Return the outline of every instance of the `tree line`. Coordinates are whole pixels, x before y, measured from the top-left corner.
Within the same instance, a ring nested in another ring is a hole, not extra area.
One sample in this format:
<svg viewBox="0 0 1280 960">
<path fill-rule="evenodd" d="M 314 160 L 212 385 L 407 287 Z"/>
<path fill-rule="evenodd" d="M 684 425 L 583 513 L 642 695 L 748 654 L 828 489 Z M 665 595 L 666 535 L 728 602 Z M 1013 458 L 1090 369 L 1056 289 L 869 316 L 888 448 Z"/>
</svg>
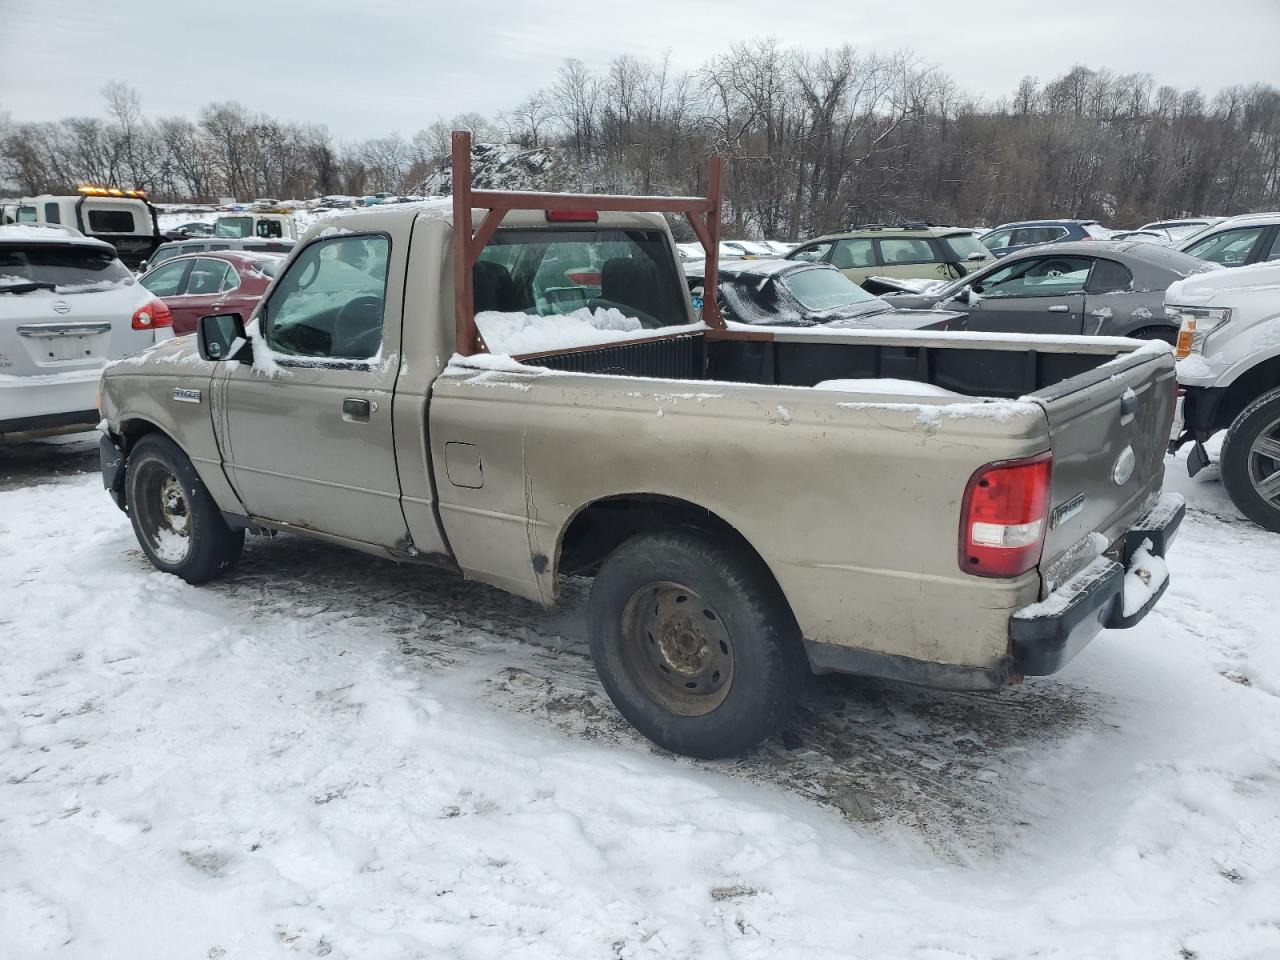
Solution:
<svg viewBox="0 0 1280 960">
<path fill-rule="evenodd" d="M 448 150 L 450 129 L 470 128 L 478 142 L 510 143 L 554 156 L 534 185 L 542 189 L 685 194 L 701 190 L 699 161 L 714 151 L 725 158 L 726 230 L 733 235 L 796 239 L 849 224 L 914 220 L 970 225 L 1040 217 L 1089 217 L 1120 225 L 1183 215 L 1224 214 L 1280 208 L 1280 91 L 1266 84 L 1230 86 L 1212 96 L 1155 84 L 1151 76 L 1078 66 L 1045 82 L 1026 77 L 1009 96 L 992 101 L 963 92 L 948 75 L 906 52 L 878 55 L 843 46 L 818 52 L 790 49 L 769 38 L 734 45 L 693 71 L 678 70 L 668 56 L 654 60 L 624 55 L 597 72 L 574 60 L 565 61 L 553 82 L 497 116 L 465 114 L 433 122 L 412 133 L 339 143 L 324 126 L 278 120 L 235 102 L 210 103 L 193 116 L 147 117 L 136 91 L 120 81 L 105 85 L 103 115 L 32 123 L 13 123 L 0 111 L 0 188 L 23 193 L 67 192 L 84 181 L 141 187 L 160 200 L 210 200 L 218 196 L 300 198 L 332 194 L 415 193 L 431 182 Z"/>
</svg>

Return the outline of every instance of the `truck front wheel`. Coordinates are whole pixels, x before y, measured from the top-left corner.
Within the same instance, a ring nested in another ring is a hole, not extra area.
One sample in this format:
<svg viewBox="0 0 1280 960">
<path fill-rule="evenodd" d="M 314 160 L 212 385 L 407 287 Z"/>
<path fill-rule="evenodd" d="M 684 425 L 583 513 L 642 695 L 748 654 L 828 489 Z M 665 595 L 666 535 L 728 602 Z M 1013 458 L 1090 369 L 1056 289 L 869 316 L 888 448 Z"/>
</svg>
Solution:
<svg viewBox="0 0 1280 960">
<path fill-rule="evenodd" d="M 127 459 L 125 484 L 129 511 L 136 537 L 143 551 L 154 566 L 194 584 L 212 579 L 233 567 L 243 547 L 244 531 L 230 529 L 186 455 L 167 437 L 153 433 L 142 438 L 131 450 Z"/>
<path fill-rule="evenodd" d="M 601 682 L 622 715 L 648 739 L 676 753 L 710 759 L 739 754 L 778 730 L 789 714 L 808 671 L 798 630 L 779 590 L 762 563 L 708 535 L 689 529 L 638 534 L 620 545 L 604 562 L 595 580 L 590 599 L 591 651 Z"/>
<path fill-rule="evenodd" d="M 1236 507 L 1250 519 L 1271 532 L 1280 532 L 1280 388 L 1261 396 L 1248 406 L 1233 422 L 1224 441 L 1221 458 L 1221 475 L 1227 491 Z"/>
</svg>

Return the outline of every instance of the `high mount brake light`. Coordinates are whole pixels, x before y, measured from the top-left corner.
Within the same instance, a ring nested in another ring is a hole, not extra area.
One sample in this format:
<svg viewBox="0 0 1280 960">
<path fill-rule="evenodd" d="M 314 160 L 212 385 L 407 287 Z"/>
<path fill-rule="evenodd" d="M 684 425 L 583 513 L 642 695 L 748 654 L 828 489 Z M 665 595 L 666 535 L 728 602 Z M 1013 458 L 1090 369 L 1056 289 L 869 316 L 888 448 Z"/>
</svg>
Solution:
<svg viewBox="0 0 1280 960">
<path fill-rule="evenodd" d="M 134 313 L 132 319 L 132 330 L 142 330 L 168 327 L 172 327 L 172 318 L 171 311 L 165 303 L 158 299 L 153 299 Z"/>
<path fill-rule="evenodd" d="M 987 577 L 1015 577 L 1033 568 L 1038 562 L 1046 536 L 1053 454 L 1047 452 L 1030 458 L 992 463 L 977 470 L 967 484 L 962 505 L 959 551 L 959 565 L 964 572 Z"/>
<path fill-rule="evenodd" d="M 547 210 L 545 214 L 547 222 L 598 222 L 598 211 L 588 210 Z"/>
</svg>

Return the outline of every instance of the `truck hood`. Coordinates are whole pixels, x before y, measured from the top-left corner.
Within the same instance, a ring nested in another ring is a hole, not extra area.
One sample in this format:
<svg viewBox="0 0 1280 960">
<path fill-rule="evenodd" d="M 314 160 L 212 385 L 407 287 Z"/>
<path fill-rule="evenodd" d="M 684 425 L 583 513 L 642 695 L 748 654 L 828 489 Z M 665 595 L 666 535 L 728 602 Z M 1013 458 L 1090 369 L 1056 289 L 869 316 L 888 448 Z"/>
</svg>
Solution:
<svg viewBox="0 0 1280 960">
<path fill-rule="evenodd" d="M 1192 275 L 1169 285 L 1165 295 L 1165 303 L 1191 306 L 1207 304 L 1217 297 L 1245 291 L 1253 292 L 1270 289 L 1280 290 L 1280 260 L 1235 268 L 1216 270 Z"/>
<path fill-rule="evenodd" d="M 196 341 L 192 334 L 161 341 L 138 352 L 108 364 L 104 371 L 104 377 L 139 372 L 139 368 L 145 367 L 149 369 L 159 368 L 207 379 L 213 372 L 214 362 L 201 360 Z"/>
</svg>

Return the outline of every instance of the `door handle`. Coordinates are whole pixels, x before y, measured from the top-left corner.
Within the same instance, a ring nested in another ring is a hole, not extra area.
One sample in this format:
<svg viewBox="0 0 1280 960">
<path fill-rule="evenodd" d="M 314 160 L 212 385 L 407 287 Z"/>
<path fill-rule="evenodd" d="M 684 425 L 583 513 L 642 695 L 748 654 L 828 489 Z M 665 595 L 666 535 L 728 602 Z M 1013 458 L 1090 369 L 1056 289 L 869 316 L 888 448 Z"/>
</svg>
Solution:
<svg viewBox="0 0 1280 960">
<path fill-rule="evenodd" d="M 1048 312 L 1061 313 L 1066 313 L 1070 311 L 1070 307 L 1066 305 L 1054 305 L 1047 308 Z"/>
<path fill-rule="evenodd" d="M 366 399 L 352 398 L 347 398 L 342 401 L 342 415 L 345 420 L 354 421 L 368 421 L 372 412 L 377 410 L 377 404 Z"/>
</svg>

